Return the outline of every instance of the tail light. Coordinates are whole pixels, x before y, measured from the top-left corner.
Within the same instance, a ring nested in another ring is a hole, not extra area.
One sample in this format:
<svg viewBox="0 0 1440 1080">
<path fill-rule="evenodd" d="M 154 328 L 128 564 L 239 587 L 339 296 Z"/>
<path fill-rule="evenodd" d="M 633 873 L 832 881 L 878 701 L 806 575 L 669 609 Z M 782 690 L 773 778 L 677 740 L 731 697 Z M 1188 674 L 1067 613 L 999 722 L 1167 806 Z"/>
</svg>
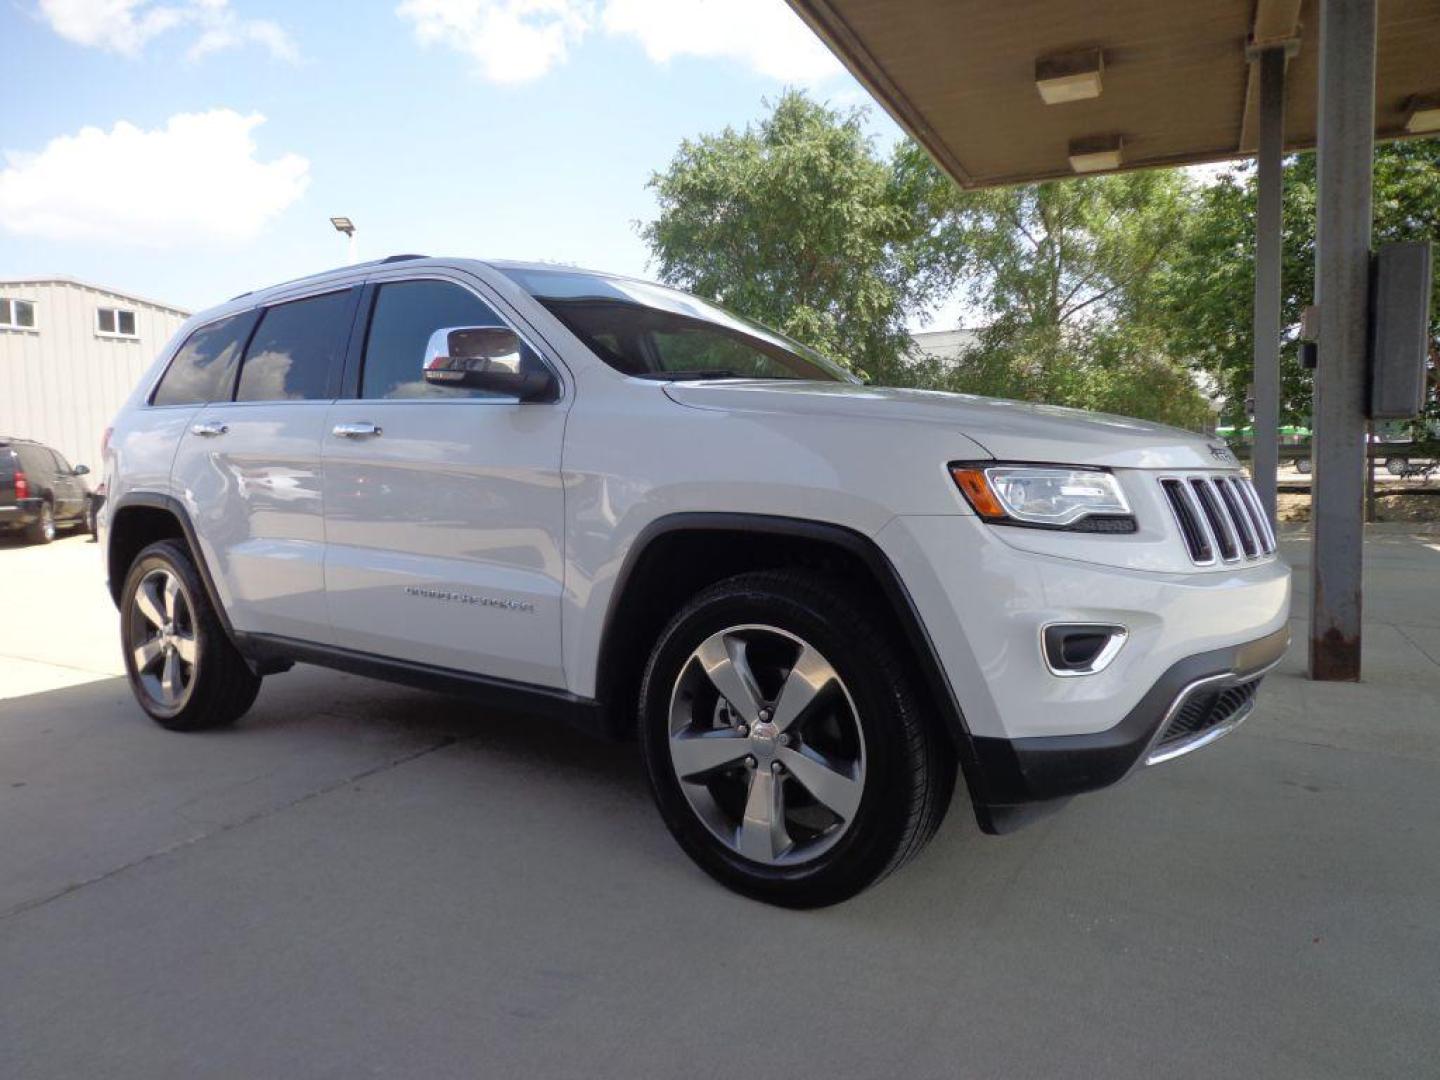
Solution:
<svg viewBox="0 0 1440 1080">
<path fill-rule="evenodd" d="M 25 472 L 17 467 L 14 473 L 14 479 L 15 497 L 17 501 L 29 498 L 29 488 L 28 479 Z"/>
</svg>

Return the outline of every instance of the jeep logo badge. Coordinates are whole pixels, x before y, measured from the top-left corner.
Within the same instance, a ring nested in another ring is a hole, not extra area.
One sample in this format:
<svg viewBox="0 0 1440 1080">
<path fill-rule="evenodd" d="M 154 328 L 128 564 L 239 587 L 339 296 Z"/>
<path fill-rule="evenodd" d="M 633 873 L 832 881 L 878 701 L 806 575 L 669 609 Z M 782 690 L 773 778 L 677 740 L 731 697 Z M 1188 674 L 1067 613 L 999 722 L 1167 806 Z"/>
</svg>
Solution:
<svg viewBox="0 0 1440 1080">
<path fill-rule="evenodd" d="M 1222 443 L 1218 444 L 1210 444 L 1209 449 L 1212 456 L 1216 461 L 1225 464 L 1238 464 L 1238 460 L 1233 452 L 1227 445 Z"/>
</svg>

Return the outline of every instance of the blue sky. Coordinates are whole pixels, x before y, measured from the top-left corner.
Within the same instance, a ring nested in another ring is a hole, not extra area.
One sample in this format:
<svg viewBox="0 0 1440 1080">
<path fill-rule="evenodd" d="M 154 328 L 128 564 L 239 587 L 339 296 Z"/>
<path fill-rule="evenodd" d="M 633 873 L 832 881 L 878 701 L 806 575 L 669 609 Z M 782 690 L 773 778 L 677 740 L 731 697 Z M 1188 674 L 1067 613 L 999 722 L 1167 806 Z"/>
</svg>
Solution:
<svg viewBox="0 0 1440 1080">
<path fill-rule="evenodd" d="M 327 223 L 330 215 L 348 214 L 358 225 L 361 258 L 407 252 L 549 259 L 643 275 L 648 255 L 633 226 L 655 212 L 645 181 L 668 162 L 681 139 L 753 120 L 786 85 L 800 85 L 839 105 L 869 100 L 779 0 L 429 0 L 282 3 L 271 0 L 0 0 L 0 275 L 66 273 L 196 309 L 242 291 L 343 263 L 346 243 Z M 883 147 L 899 136 L 896 127 L 872 106 L 872 129 Z"/>
</svg>

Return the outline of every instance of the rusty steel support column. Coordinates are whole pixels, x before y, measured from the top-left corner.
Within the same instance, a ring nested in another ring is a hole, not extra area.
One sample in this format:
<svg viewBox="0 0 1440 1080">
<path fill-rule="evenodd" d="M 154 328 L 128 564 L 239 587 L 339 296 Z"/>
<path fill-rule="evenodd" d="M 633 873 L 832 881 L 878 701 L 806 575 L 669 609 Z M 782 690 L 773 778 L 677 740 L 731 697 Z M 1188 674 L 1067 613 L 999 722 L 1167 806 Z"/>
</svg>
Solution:
<svg viewBox="0 0 1440 1080">
<path fill-rule="evenodd" d="M 1313 403 L 1312 562 L 1309 671 L 1316 680 L 1358 680 L 1361 672 L 1362 563 L 1366 446 L 1366 360 L 1372 201 L 1377 0 L 1319 0 L 1320 49 L 1315 300 L 1319 315 L 1319 347 Z"/>
</svg>

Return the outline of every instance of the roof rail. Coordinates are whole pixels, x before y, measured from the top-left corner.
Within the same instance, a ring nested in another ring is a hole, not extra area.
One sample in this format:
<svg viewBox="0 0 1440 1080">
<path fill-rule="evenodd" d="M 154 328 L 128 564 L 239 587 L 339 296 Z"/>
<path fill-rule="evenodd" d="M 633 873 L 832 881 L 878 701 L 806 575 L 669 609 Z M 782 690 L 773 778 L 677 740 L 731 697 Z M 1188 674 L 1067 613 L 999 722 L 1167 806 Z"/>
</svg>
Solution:
<svg viewBox="0 0 1440 1080">
<path fill-rule="evenodd" d="M 403 261 L 426 258 L 430 256 L 420 254 L 394 254 L 386 257 L 379 261 L 382 264 L 388 264 Z"/>
</svg>

